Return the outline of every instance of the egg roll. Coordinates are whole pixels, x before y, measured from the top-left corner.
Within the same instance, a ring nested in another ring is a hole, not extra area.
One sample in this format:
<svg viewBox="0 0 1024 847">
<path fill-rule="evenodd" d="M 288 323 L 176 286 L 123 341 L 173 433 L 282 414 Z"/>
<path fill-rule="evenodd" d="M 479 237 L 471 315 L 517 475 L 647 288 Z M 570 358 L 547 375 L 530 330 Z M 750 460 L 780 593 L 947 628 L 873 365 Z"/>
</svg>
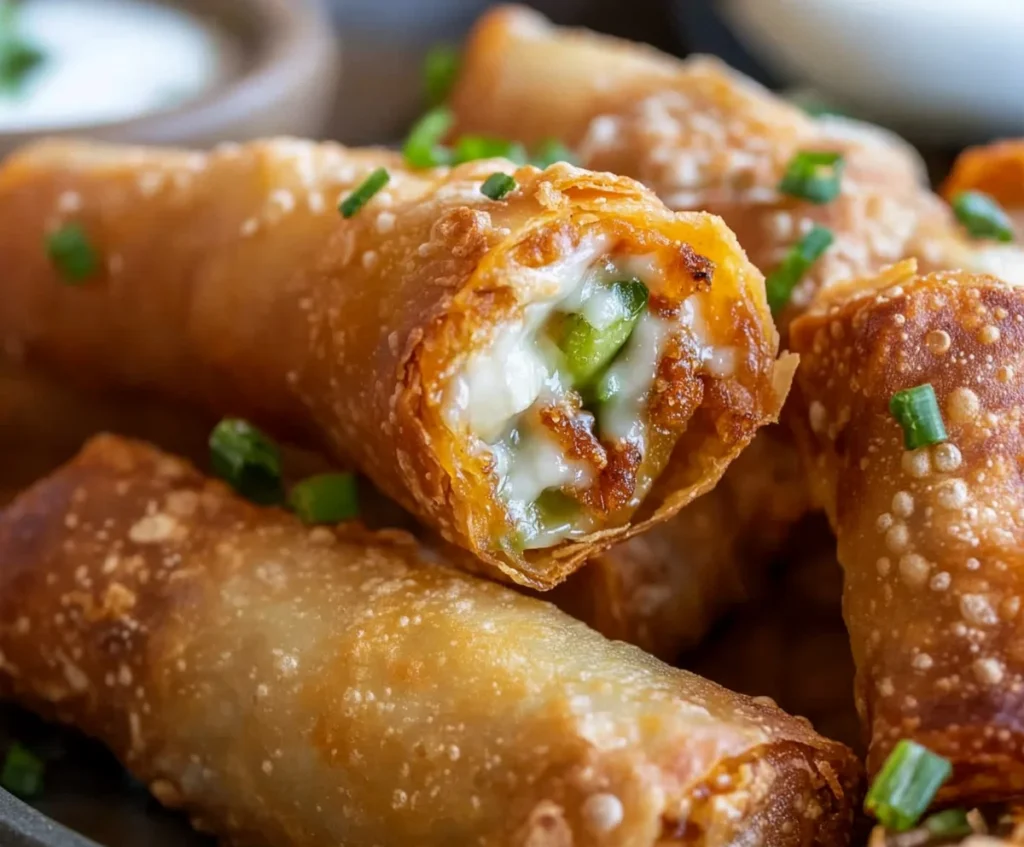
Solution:
<svg viewBox="0 0 1024 847">
<path fill-rule="evenodd" d="M 197 825 L 235 843 L 268 847 L 401 844 L 434 845 L 727 845 L 741 841 L 769 845 L 843 844 L 857 794 L 859 767 L 851 752 L 770 704 L 738 695 L 599 635 L 544 602 L 446 566 L 400 531 L 372 533 L 355 524 L 308 529 L 283 510 L 254 506 L 177 459 L 140 443 L 100 435 L 71 463 L 30 490 L 0 515 L 0 694 L 98 737 L 168 806 L 185 809 Z"/>
<path fill-rule="evenodd" d="M 1024 680 L 1024 618 L 1020 610 L 1024 533 L 1024 483 L 1021 476 L 1024 325 L 1024 290 L 993 277 L 961 271 L 920 275 L 908 261 L 868 281 L 852 281 L 793 324 L 790 341 L 802 357 L 799 379 L 799 435 L 813 485 L 838 536 L 838 556 L 845 573 L 844 612 L 856 665 L 856 703 L 869 740 L 868 771 L 876 772 L 899 738 L 912 738 L 953 763 L 953 775 L 939 793 L 939 801 L 967 805 L 1010 798 L 1024 790 L 1024 733 L 1019 718 Z M 896 392 L 931 385 L 947 439 L 937 427 L 923 446 L 908 440 L 889 407 Z"/>
<path fill-rule="evenodd" d="M 0 343 L 22 359 L 100 386 L 140 387 L 221 413 L 245 417 L 299 443 L 315 446 L 364 472 L 380 489 L 491 573 L 542 589 L 558 583 L 596 551 L 667 517 L 712 485 L 760 426 L 775 418 L 791 378 L 793 359 L 776 363 L 778 338 L 765 302 L 763 280 L 721 221 L 709 215 L 672 213 L 637 182 L 559 164 L 543 171 L 495 159 L 436 170 L 407 171 L 396 154 L 279 139 L 202 153 L 50 142 L 16 153 L 0 171 Z M 70 226 L 102 260 L 91 278 L 68 285 L 51 243 Z M 335 207 L 380 167 L 391 181 L 348 220 Z M 511 174 L 516 188 L 499 200 L 482 193 L 482 183 L 496 172 Z"/>
<path fill-rule="evenodd" d="M 782 331 L 807 306 L 818 289 L 852 277 L 867 275 L 908 256 L 920 257 L 923 267 L 945 268 L 963 265 L 962 246 L 946 205 L 926 188 L 924 167 L 916 151 L 892 133 L 849 119 L 811 116 L 714 58 L 700 55 L 679 61 L 642 46 L 579 30 L 556 27 L 534 12 L 512 5 L 487 14 L 471 34 L 451 100 L 458 131 L 503 135 L 509 138 L 555 136 L 571 146 L 581 166 L 631 176 L 651 187 L 671 209 L 710 211 L 723 217 L 755 263 L 766 275 L 778 266 L 797 241 L 815 225 L 830 228 L 835 241 L 802 278 L 778 316 Z M 780 183 L 793 156 L 803 151 L 839 153 L 844 157 L 839 196 L 821 205 L 780 192 Z M 531 113 L 520 105 L 533 101 L 551 104 Z M 570 80 L 564 97 L 559 88 L 562 79 Z M 534 124 L 551 116 L 546 128 Z"/>
</svg>

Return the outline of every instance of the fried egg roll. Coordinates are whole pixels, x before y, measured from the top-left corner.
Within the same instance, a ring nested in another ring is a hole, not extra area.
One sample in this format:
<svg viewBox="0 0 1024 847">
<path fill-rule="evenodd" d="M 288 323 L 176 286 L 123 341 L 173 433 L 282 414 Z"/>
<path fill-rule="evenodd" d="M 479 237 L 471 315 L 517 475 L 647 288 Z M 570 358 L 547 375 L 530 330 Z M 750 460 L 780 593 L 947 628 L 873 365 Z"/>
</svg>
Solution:
<svg viewBox="0 0 1024 847">
<path fill-rule="evenodd" d="M 912 738 L 953 762 L 953 776 L 939 795 L 940 801 L 972 804 L 1019 795 L 1024 786 L 1024 733 L 1019 718 L 1024 688 L 1024 617 L 1020 611 L 1024 532 L 1024 483 L 1021 476 L 1024 325 L 1024 290 L 992 277 L 964 272 L 918 275 L 909 261 L 866 283 L 853 282 L 793 324 L 791 340 L 800 355 L 801 440 L 813 484 L 838 536 L 838 555 L 845 572 L 844 612 L 857 668 L 856 703 L 869 737 L 868 771 L 876 772 L 898 739 Z M 933 391 L 945 438 L 931 415 L 914 415 L 910 432 L 926 426 L 929 436 L 917 447 L 889 409 L 895 394 L 913 389 L 926 393 Z"/>
<path fill-rule="evenodd" d="M 75 725 L 106 742 L 162 803 L 186 810 L 197 824 L 233 842 L 254 845 L 492 845 L 843 844 L 857 793 L 858 767 L 850 750 L 817 736 L 805 721 L 656 661 L 635 648 L 606 639 L 542 601 L 446 567 L 400 532 L 371 533 L 355 525 L 308 529 L 284 511 L 254 506 L 179 460 L 141 444 L 101 435 L 67 466 L 32 489 L 0 515 L 0 692 L 41 713 Z"/>
<path fill-rule="evenodd" d="M 835 241 L 802 277 L 778 315 L 782 329 L 807 306 L 818 289 L 857 276 L 867 275 L 908 256 L 919 256 L 923 266 L 944 268 L 964 265 L 955 227 L 946 206 L 925 187 L 925 172 L 919 156 L 905 142 L 888 132 L 848 119 L 814 118 L 712 57 L 698 56 L 679 61 L 641 46 L 578 30 L 555 27 L 535 13 L 513 5 L 486 15 L 471 36 L 451 102 L 460 131 L 520 137 L 523 124 L 529 136 L 555 135 L 572 146 L 581 166 L 631 176 L 650 186 L 671 209 L 705 210 L 724 217 L 754 262 L 766 275 L 780 265 L 797 242 L 816 225 L 830 229 Z M 843 158 L 839 195 L 824 204 L 795 197 L 779 189 L 793 156 L 801 152 L 840 153 Z M 536 101 L 552 104 L 536 113 L 541 120 L 558 110 L 546 128 L 536 127 L 519 104 Z M 572 99 L 559 96 L 555 80 L 569 79 Z"/>
<path fill-rule="evenodd" d="M 408 171 L 388 153 L 281 139 L 202 154 L 50 142 L 18 153 L 0 171 L 0 341 L 25 359 L 101 385 L 137 386 L 252 420 L 354 465 L 406 509 L 484 562 L 481 567 L 537 588 L 552 587 L 596 551 L 672 514 L 712 485 L 761 425 L 775 418 L 788 387 L 793 362 L 775 363 L 778 339 L 764 297 L 763 280 L 721 221 L 706 214 L 673 214 L 637 183 L 560 164 L 543 171 L 493 159 L 435 171 Z M 70 230 L 102 260 L 88 279 L 66 284 L 53 244 Z M 391 180 L 348 220 L 335 207 L 380 167 Z M 482 183 L 496 171 L 512 174 L 516 187 L 499 200 L 482 193 Z"/>
</svg>

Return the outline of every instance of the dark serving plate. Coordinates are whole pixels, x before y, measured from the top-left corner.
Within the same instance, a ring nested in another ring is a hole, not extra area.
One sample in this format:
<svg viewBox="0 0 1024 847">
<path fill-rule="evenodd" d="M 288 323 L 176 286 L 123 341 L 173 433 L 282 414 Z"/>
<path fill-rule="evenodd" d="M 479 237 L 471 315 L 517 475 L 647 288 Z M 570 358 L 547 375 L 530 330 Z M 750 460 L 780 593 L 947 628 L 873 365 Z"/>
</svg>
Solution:
<svg viewBox="0 0 1024 847">
<path fill-rule="evenodd" d="M 196 847 L 214 847 L 215 842 L 194 832 L 183 817 L 164 810 L 152 799 L 143 785 L 132 779 L 104 748 L 76 733 L 53 727 L 14 707 L 2 705 L 0 709 L 0 749 L 5 749 L 9 740 L 16 738 L 47 762 L 44 791 L 29 804 L 0 789 L 0 844 L 4 847 Z"/>
</svg>

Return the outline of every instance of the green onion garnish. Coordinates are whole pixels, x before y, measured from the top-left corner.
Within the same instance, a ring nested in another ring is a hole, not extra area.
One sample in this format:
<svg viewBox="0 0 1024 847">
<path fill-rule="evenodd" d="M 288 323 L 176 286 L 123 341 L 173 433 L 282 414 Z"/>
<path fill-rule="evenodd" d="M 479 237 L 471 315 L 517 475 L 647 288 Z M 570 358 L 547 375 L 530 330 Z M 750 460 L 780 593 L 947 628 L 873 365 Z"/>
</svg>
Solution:
<svg viewBox="0 0 1024 847">
<path fill-rule="evenodd" d="M 32 752 L 17 742 L 13 742 L 7 751 L 0 774 L 0 785 L 12 793 L 27 799 L 36 796 L 41 792 L 45 767 L 44 762 Z"/>
<path fill-rule="evenodd" d="M 425 114 L 413 127 L 403 146 L 403 154 L 407 163 L 414 168 L 427 168 L 451 163 L 452 153 L 440 143 L 453 124 L 454 118 L 450 110 L 443 108 L 435 108 Z"/>
<path fill-rule="evenodd" d="M 953 771 L 950 762 L 913 741 L 903 739 L 895 747 L 872 784 L 865 801 L 865 810 L 873 814 L 885 827 L 898 831 L 904 831 L 913 827 L 927 809 L 939 788 Z"/>
<path fill-rule="evenodd" d="M 31 73 L 46 59 L 44 53 L 21 37 L 17 29 L 18 3 L 0 1 L 0 93 L 18 95 Z"/>
<path fill-rule="evenodd" d="M 948 437 L 933 387 L 929 382 L 921 385 L 895 393 L 890 400 L 889 408 L 891 413 L 903 429 L 905 449 L 911 450 L 945 441 Z"/>
<path fill-rule="evenodd" d="M 525 164 L 527 160 L 526 150 L 522 144 L 498 138 L 476 135 L 468 135 L 457 138 L 454 150 L 454 163 L 459 164 L 470 161 L 491 158 L 505 158 L 517 164 Z"/>
<path fill-rule="evenodd" d="M 72 285 L 79 284 L 94 276 L 99 268 L 99 256 L 81 225 L 74 223 L 69 223 L 52 232 L 46 239 L 46 249 L 48 257 L 61 274 L 65 283 Z"/>
<path fill-rule="evenodd" d="M 440 44 L 432 47 L 428 52 L 424 60 L 423 70 L 425 90 L 428 104 L 434 106 L 441 104 L 446 100 L 454 84 L 459 72 L 461 61 L 460 51 L 454 45 Z"/>
<path fill-rule="evenodd" d="M 540 169 L 544 169 L 557 162 L 567 162 L 574 165 L 577 161 L 571 150 L 558 139 L 550 138 L 539 143 L 532 152 L 530 162 Z"/>
<path fill-rule="evenodd" d="M 776 314 L 788 303 L 794 289 L 809 269 L 824 253 L 833 242 L 833 234 L 828 228 L 816 225 L 795 245 L 791 248 L 779 266 L 769 274 L 766 280 L 766 292 L 769 305 L 773 314 Z"/>
<path fill-rule="evenodd" d="M 350 473 L 330 473 L 314 476 L 306 479 L 292 488 L 289 498 L 290 505 L 303 522 L 310 524 L 332 524 L 351 519 L 359 513 L 358 493 L 355 475 Z"/>
<path fill-rule="evenodd" d="M 922 825 L 933 837 L 946 839 L 961 838 L 970 835 L 974 831 L 968 820 L 967 813 L 964 809 L 954 808 L 944 810 L 930 816 L 924 820 Z"/>
<path fill-rule="evenodd" d="M 351 218 L 379 192 L 390 181 L 390 174 L 385 168 L 381 167 L 375 170 L 350 194 L 339 204 L 339 211 L 345 219 Z"/>
<path fill-rule="evenodd" d="M 977 191 L 964 191 L 955 196 L 952 202 L 952 207 L 957 218 L 972 237 L 992 239 L 1003 242 L 1010 242 L 1014 240 L 1014 234 L 1012 222 L 1005 212 L 991 196 Z"/>
<path fill-rule="evenodd" d="M 490 199 L 497 201 L 502 199 L 517 187 L 517 183 L 513 177 L 505 173 L 497 172 L 488 177 L 481 186 L 481 193 Z"/>
<path fill-rule="evenodd" d="M 779 187 L 781 193 L 818 204 L 828 203 L 839 195 L 844 161 L 841 153 L 833 152 L 802 151 L 796 154 L 790 161 Z"/>
<path fill-rule="evenodd" d="M 217 476 L 229 483 L 238 493 L 254 502 L 265 505 L 281 504 L 284 496 L 281 478 L 281 457 L 279 448 L 271 439 L 246 421 L 239 419 L 223 419 L 213 430 L 209 439 L 212 467 Z"/>
</svg>

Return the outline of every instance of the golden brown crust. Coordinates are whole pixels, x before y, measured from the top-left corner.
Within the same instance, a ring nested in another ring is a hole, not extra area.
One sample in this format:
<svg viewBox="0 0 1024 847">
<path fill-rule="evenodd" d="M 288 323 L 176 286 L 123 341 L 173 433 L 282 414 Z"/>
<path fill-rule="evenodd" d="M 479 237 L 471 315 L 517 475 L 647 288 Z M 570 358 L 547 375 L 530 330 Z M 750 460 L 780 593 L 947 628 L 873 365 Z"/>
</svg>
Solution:
<svg viewBox="0 0 1024 847">
<path fill-rule="evenodd" d="M 681 62 L 651 48 L 585 30 L 555 27 L 542 15 L 524 6 L 509 4 L 489 11 L 478 20 L 467 40 L 458 79 L 451 94 L 449 104 L 456 117 L 455 133 L 482 132 L 531 144 L 552 138 L 574 145 L 582 137 L 595 114 L 619 108 L 634 96 L 671 81 Z M 552 50 L 553 40 L 557 40 L 557 50 Z"/>
<path fill-rule="evenodd" d="M 870 733 L 869 770 L 875 771 L 898 738 L 912 737 L 954 762 L 954 775 L 940 799 L 966 804 L 1011 797 L 1024 787 L 1024 733 L 1018 719 L 1024 676 L 1020 606 L 1024 501 L 1019 458 L 1024 454 L 1021 423 L 1024 334 L 1024 290 L 990 277 L 959 272 L 917 276 L 910 262 L 882 277 L 881 284 L 852 285 L 794 323 L 790 339 L 803 358 L 799 376 L 801 440 L 815 486 L 838 535 L 839 556 L 846 574 L 845 613 L 858 670 L 857 703 Z M 902 430 L 888 410 L 893 393 L 927 383 L 933 385 L 950 439 L 912 451 L 904 450 Z"/>
<path fill-rule="evenodd" d="M 480 194 L 481 180 L 510 164 L 495 160 L 435 171 L 410 172 L 390 153 L 280 140 L 198 154 L 52 143 L 18 153 L 0 173 L 0 262 L 4 266 L 0 337 L 13 352 L 97 384 L 141 386 L 226 413 L 248 416 L 279 433 L 326 447 L 337 458 L 354 464 L 408 510 L 484 560 L 490 572 L 542 588 L 559 582 L 596 550 L 668 516 L 712 484 L 760 426 L 775 418 L 788 387 L 788 368 L 774 365 L 778 339 L 764 301 L 762 280 L 722 222 L 707 215 L 671 213 L 633 181 L 559 165 L 542 172 L 528 166 L 515 173 L 519 188 L 500 203 Z M 522 268 L 544 266 L 572 252 L 587 235 L 600 235 L 619 253 L 665 255 L 668 278 L 664 293 L 680 303 L 690 292 L 705 291 L 707 325 L 715 344 L 736 346 L 737 368 L 727 376 L 679 372 L 678 379 L 702 381 L 707 399 L 684 426 L 665 431 L 665 445 L 677 444 L 666 472 L 634 521 L 628 512 L 601 515 L 605 532 L 516 559 L 499 546 L 507 518 L 486 453 L 448 417 L 451 380 L 474 351 L 485 348 L 501 325 L 518 320 L 537 293 L 522 282 Z M 107 262 L 99 278 L 77 287 L 62 285 L 43 248 L 46 233 L 68 220 L 84 225 Z M 377 166 L 388 167 L 392 181 L 362 212 L 346 222 L 334 210 L 337 201 Z"/>
<path fill-rule="evenodd" d="M 903 140 L 874 127 L 838 117 L 813 118 L 712 57 L 697 56 L 681 62 L 626 42 L 609 43 L 595 34 L 555 27 L 535 14 L 516 9 L 488 15 L 469 42 L 461 78 L 452 103 L 461 126 L 514 138 L 524 110 L 513 106 L 531 100 L 551 103 L 531 122 L 531 135 L 544 134 L 533 123 L 548 120 L 547 132 L 574 146 L 582 166 L 632 176 L 652 188 L 672 209 L 698 209 L 720 215 L 736 233 L 754 264 L 767 275 L 812 225 L 828 226 L 836 242 L 802 279 L 779 322 L 782 329 L 810 303 L 816 291 L 849 277 L 867 275 L 908 256 L 917 256 L 925 267 L 938 269 L 962 266 L 965 251 L 946 206 L 925 187 L 921 160 Z M 845 157 L 841 196 L 827 204 L 817 205 L 780 194 L 778 187 L 790 159 L 800 150 L 840 151 Z M 551 79 L 591 79 L 591 84 L 572 84 L 572 98 L 551 94 Z"/>
<path fill-rule="evenodd" d="M 662 844 L 725 845 L 742 836 L 769 847 L 844 844 L 857 795 L 858 765 L 848 749 L 817 736 L 804 721 L 657 662 L 634 648 L 610 642 L 546 604 L 434 563 L 403 533 L 370 533 L 356 526 L 308 529 L 283 512 L 252 506 L 176 459 L 140 444 L 100 436 L 69 466 L 32 489 L 0 516 L 0 692 L 102 739 L 168 805 L 183 809 L 231 842 L 254 845 L 419 844 L 537 845 Z"/>
</svg>

